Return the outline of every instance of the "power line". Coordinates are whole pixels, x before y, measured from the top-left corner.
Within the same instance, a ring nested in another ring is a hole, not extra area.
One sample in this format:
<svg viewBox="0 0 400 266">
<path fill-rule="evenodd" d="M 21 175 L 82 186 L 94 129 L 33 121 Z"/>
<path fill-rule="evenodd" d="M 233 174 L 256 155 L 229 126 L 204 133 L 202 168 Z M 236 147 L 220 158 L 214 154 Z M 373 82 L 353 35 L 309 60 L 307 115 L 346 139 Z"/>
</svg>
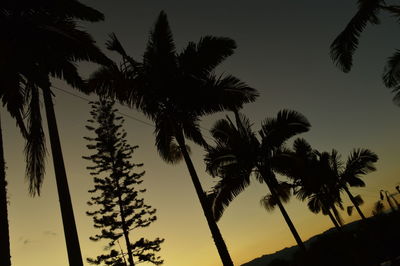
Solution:
<svg viewBox="0 0 400 266">
<path fill-rule="evenodd" d="M 135 117 L 131 115 L 129 115 L 120 111 L 118 111 L 116 112 L 124 116 L 141 123 L 154 128 L 155 126 L 152 124 L 140 119 Z M 92 101 L 87 98 L 83 97 L 79 95 L 63 89 L 53 86 L 52 87 L 54 88 L 65 93 L 78 98 L 87 102 L 91 102 Z"/>
<path fill-rule="evenodd" d="M 76 97 L 87 102 L 91 102 L 92 101 L 87 98 L 74 93 L 58 87 L 52 85 L 52 87 L 58 90 L 70 95 L 74 97 Z M 117 111 L 119 114 L 136 121 L 151 127 L 154 128 L 156 127 L 152 124 L 128 114 L 124 113 L 120 111 Z M 200 127 L 200 128 L 207 131 L 208 132 L 210 132 L 210 130 L 201 126 Z M 207 136 L 203 136 L 206 138 L 211 140 L 213 139 Z"/>
</svg>

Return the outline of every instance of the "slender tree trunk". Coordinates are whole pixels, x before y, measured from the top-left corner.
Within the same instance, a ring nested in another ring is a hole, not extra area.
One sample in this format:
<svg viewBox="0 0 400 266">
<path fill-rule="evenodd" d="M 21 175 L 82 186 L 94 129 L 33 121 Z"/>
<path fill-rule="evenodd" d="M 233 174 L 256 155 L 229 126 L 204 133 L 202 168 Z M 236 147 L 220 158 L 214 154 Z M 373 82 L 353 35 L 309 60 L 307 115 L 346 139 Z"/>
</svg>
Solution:
<svg viewBox="0 0 400 266">
<path fill-rule="evenodd" d="M 396 212 L 396 208 L 394 206 L 392 202 L 392 200 L 388 192 L 386 190 L 385 195 L 386 193 L 386 198 L 388 203 L 391 208 L 392 212 Z"/>
<path fill-rule="evenodd" d="M 359 207 L 355 199 L 349 190 L 346 184 L 344 187 L 343 185 L 343 187 L 345 191 L 349 197 L 351 201 L 356 209 L 358 213 L 362 219 L 362 220 L 366 220 L 366 218 Z"/>
<path fill-rule="evenodd" d="M 177 136 L 177 140 L 185 161 L 193 183 L 199 199 L 202 208 L 212 235 L 220 257 L 224 266 L 232 266 L 234 265 L 231 258 L 226 245 L 221 234 L 213 215 L 210 206 L 207 201 L 206 196 L 203 190 L 193 164 L 189 155 L 187 151 L 183 136 Z"/>
<path fill-rule="evenodd" d="M 131 245 L 129 238 L 129 231 L 127 226 L 126 225 L 125 214 L 123 208 L 122 199 L 119 188 L 119 184 L 117 184 L 118 194 L 118 204 L 120 209 L 121 219 L 123 231 L 124 236 L 126 244 L 128 256 L 128 261 L 130 266 L 134 266 L 135 265 L 132 252 Z"/>
<path fill-rule="evenodd" d="M 11 266 L 11 255 L 10 250 L 9 231 L 8 216 L 7 193 L 7 186 L 5 170 L 5 166 L 4 151 L 2 135 L 1 120 L 0 121 L 0 257 L 1 265 L 7 266 Z"/>
<path fill-rule="evenodd" d="M 293 224 L 282 203 L 279 197 L 269 179 L 264 176 L 263 177 L 263 178 L 267 185 L 272 195 L 276 201 L 279 208 L 283 216 L 285 221 L 287 224 L 289 228 L 299 247 L 305 252 L 306 252 L 306 248 L 294 225 Z"/>
<path fill-rule="evenodd" d="M 333 203 L 331 207 L 331 208 L 334 216 L 336 220 L 341 227 L 343 226 L 343 221 L 338 210 L 337 209 Z"/>
<path fill-rule="evenodd" d="M 336 220 L 332 213 L 331 213 L 330 209 L 326 209 L 328 210 L 326 211 L 329 217 L 333 223 L 336 229 L 340 232 L 342 231 L 342 229 L 340 225 Z"/>
<path fill-rule="evenodd" d="M 83 266 L 82 257 L 79 242 L 73 211 L 73 209 L 68 184 L 62 152 L 58 131 L 54 109 L 52 101 L 50 88 L 44 88 L 43 93 L 49 134 L 51 147 L 56 181 L 62 217 L 64 232 L 68 254 L 69 264 L 71 266 Z"/>
<path fill-rule="evenodd" d="M 397 210 L 400 211 L 400 205 L 398 201 L 397 201 L 393 195 L 391 195 L 391 197 L 395 203 L 397 207 Z"/>
</svg>

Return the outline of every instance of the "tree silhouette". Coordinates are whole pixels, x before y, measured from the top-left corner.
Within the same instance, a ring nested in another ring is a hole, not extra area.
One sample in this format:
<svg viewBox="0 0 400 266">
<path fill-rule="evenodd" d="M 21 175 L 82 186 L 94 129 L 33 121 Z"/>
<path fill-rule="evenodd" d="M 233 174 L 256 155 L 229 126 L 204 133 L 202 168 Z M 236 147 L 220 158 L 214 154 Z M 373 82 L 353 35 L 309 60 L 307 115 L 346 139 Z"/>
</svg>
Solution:
<svg viewBox="0 0 400 266">
<path fill-rule="evenodd" d="M 353 196 L 348 187 L 348 186 L 355 187 L 364 187 L 365 183 L 361 180 L 361 176 L 376 170 L 374 164 L 378 161 L 378 156 L 369 149 L 354 149 L 353 150 L 347 160 L 345 167 L 341 167 L 340 168 L 341 164 L 336 164 L 335 171 L 338 177 L 340 187 L 345 191 L 362 219 L 364 220 L 366 219 L 359 206 L 363 201 L 359 195 L 355 197 Z"/>
<path fill-rule="evenodd" d="M 338 211 L 334 205 L 338 205 L 341 209 L 343 208 L 340 193 L 340 188 L 335 170 L 339 163 L 337 153 L 334 149 L 331 153 L 325 152 L 321 153 L 311 148 L 310 144 L 305 139 L 296 139 L 293 144 L 293 150 L 285 150 L 276 157 L 275 164 L 276 171 L 290 178 L 294 187 L 294 193 L 298 199 L 303 201 L 307 200 L 308 208 L 314 213 L 321 213 L 328 216 L 331 220 L 337 229 L 340 230 L 342 220 Z"/>
<path fill-rule="evenodd" d="M 214 73 L 215 68 L 234 52 L 236 45 L 232 39 L 220 37 L 208 36 L 202 37 L 198 43 L 190 42 L 181 52 L 177 53 L 166 14 L 161 12 L 150 35 L 142 62 L 138 62 L 132 59 L 125 51 L 115 35 L 111 35 L 111 39 L 108 43 L 108 48 L 119 53 L 123 59 L 121 65 L 114 64 L 100 69 L 92 75 L 89 83 L 91 87 L 101 94 L 116 97 L 122 103 L 138 109 L 155 123 L 156 147 L 163 160 L 169 163 L 175 163 L 180 159 L 184 159 L 218 251 L 224 265 L 233 265 L 225 243 L 214 219 L 196 171 L 189 155 L 186 143 L 187 138 L 198 145 L 207 145 L 200 132 L 199 121 L 202 116 L 232 108 L 239 107 L 245 103 L 254 101 L 258 94 L 251 88 L 232 75 L 218 76 Z"/>
<path fill-rule="evenodd" d="M 274 159 L 276 155 L 280 153 L 283 148 L 283 144 L 291 137 L 309 130 L 310 124 L 304 116 L 294 111 L 284 110 L 279 112 L 276 117 L 267 119 L 263 121 L 259 132 L 260 140 L 257 139 L 256 134 L 252 131 L 250 121 L 244 116 L 235 111 L 236 125 L 228 118 L 217 121 L 211 131 L 213 137 L 216 145 L 208 147 L 205 159 L 207 166 L 207 170 L 210 174 L 221 178 L 208 195 L 209 201 L 211 202 L 214 215 L 217 220 L 221 217 L 225 209 L 235 197 L 245 189 L 250 183 L 250 177 L 254 174 L 258 181 L 263 182 L 268 186 L 271 194 L 262 200 L 263 205 L 270 209 L 277 205 L 290 229 L 299 247 L 305 250 L 305 247 L 282 203 L 288 200 L 287 188 L 285 189 L 285 183 L 280 183 L 276 178 L 274 171 Z"/>
<path fill-rule="evenodd" d="M 385 11 L 395 17 L 400 18 L 400 6 L 387 4 L 384 0 L 358 0 L 358 10 L 341 33 L 335 38 L 330 47 L 330 54 L 333 61 L 342 71 L 347 73 L 351 70 L 353 63 L 353 56 L 359 44 L 359 39 L 362 33 L 368 24 L 376 25 L 380 23 L 379 17 L 380 11 Z M 395 104 L 400 104 L 400 87 L 398 86 L 400 81 L 400 73 L 399 69 L 400 59 L 400 52 L 398 49 L 388 60 L 383 73 L 383 81 L 386 87 L 391 88 L 393 93 L 395 93 L 394 100 Z"/>
<path fill-rule="evenodd" d="M 16 95 L 21 94 L 30 106 L 26 149 L 27 169 L 27 174 L 30 181 L 30 192 L 33 196 L 40 191 L 44 173 L 45 140 L 41 123 L 39 96 L 42 90 L 47 119 L 52 153 L 68 254 L 70 264 L 76 266 L 83 265 L 67 181 L 51 94 L 51 84 L 50 77 L 59 78 L 65 81 L 73 87 L 85 90 L 85 85 L 78 73 L 75 62 L 82 61 L 90 61 L 100 63 L 108 63 L 109 61 L 95 45 L 90 35 L 78 28 L 76 20 L 97 21 L 104 19 L 103 14 L 76 1 L 62 0 L 56 2 L 47 0 L 39 1 L 13 1 L 5 0 L 0 5 L 0 22 L 3 26 L 1 30 L 1 45 L 0 50 L 2 61 L 0 65 L 1 77 L 1 85 L 6 84 L 6 88 Z M 17 105 L 10 108 L 18 108 Z"/>
<path fill-rule="evenodd" d="M 143 165 L 130 162 L 137 146 L 130 146 L 126 140 L 126 132 L 122 129 L 123 123 L 122 117 L 116 116 L 116 110 L 113 106 L 115 102 L 101 98 L 99 101 L 92 104 L 91 118 L 88 130 L 95 133 L 95 137 L 86 137 L 90 142 L 88 149 L 96 151 L 93 155 L 84 157 L 92 162 L 93 166 L 88 167 L 91 171 L 95 184 L 94 189 L 88 191 L 94 194 L 88 204 L 99 208 L 94 211 L 87 211 L 88 216 L 92 216 L 95 228 L 101 229 L 101 233 L 89 239 L 96 241 L 103 239 L 109 240 L 108 247 L 112 250 L 107 254 L 101 255 L 94 259 L 87 258 L 88 262 L 95 264 L 118 265 L 125 265 L 125 253 L 112 249 L 116 242 L 122 237 L 124 237 L 129 266 L 135 265 L 134 260 L 138 263 L 150 262 L 158 266 L 164 262 L 156 253 L 164 239 L 149 240 L 142 238 L 135 242 L 131 241 L 129 235 L 132 230 L 147 227 L 156 220 L 155 209 L 144 203 L 144 199 L 139 196 L 147 190 L 139 188 L 143 181 L 144 171 L 139 173 L 133 172 Z"/>
</svg>

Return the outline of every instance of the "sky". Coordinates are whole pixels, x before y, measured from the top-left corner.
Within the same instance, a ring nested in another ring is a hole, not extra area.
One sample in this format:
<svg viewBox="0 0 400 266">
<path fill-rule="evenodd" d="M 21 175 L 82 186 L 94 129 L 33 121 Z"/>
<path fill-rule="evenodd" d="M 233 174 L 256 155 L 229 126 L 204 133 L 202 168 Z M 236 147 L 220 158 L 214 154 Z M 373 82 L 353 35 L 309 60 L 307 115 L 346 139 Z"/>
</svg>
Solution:
<svg viewBox="0 0 400 266">
<path fill-rule="evenodd" d="M 189 41 L 196 41 L 206 34 L 233 38 L 238 44 L 237 52 L 217 69 L 217 73 L 229 73 L 237 76 L 261 93 L 257 102 L 245 106 L 243 111 L 254 123 L 254 129 L 258 130 L 263 119 L 274 116 L 281 109 L 296 109 L 308 118 L 312 126 L 310 131 L 301 135 L 315 148 L 322 151 L 338 150 L 345 160 L 353 148 L 368 148 L 378 154 L 377 171 L 364 177 L 367 187 L 351 190 L 365 199 L 362 208 L 367 215 L 371 215 L 371 205 L 378 200 L 380 188 L 394 192 L 394 187 L 400 183 L 398 159 L 400 147 L 400 108 L 392 103 L 392 93 L 382 84 L 381 77 L 386 59 L 394 52 L 399 41 L 395 19 L 382 15 L 382 25 L 369 27 L 363 34 L 355 56 L 353 70 L 348 74 L 341 73 L 329 59 L 329 45 L 356 11 L 356 1 L 341 0 L 331 1 L 306 0 L 302 1 L 229 1 L 225 0 L 181 1 L 126 1 L 86 0 L 82 2 L 102 11 L 106 17 L 105 22 L 81 25 L 92 34 L 102 49 L 109 33 L 115 32 L 130 55 L 139 60 L 145 48 L 149 32 L 161 10 L 167 13 L 178 50 L 183 48 Z M 158 220 L 145 230 L 133 233 L 132 238 L 143 236 L 165 238 L 160 254 L 165 260 L 165 266 L 217 266 L 221 264 L 184 162 L 172 166 L 163 162 L 154 147 L 153 127 L 136 120 L 149 121 L 140 113 L 118 105 L 119 110 L 127 115 L 125 125 L 128 143 L 139 146 L 133 160 L 138 163 L 143 162 L 146 172 L 143 185 L 148 189 L 144 199 L 157 210 Z M 49 144 L 46 173 L 41 196 L 33 198 L 28 195 L 28 185 L 24 178 L 24 142 L 13 121 L 2 108 L 3 133 L 7 171 L 12 262 L 14 266 L 66 266 L 68 263 Z M 82 137 L 90 134 L 84 129 L 90 110 L 87 101 L 59 90 L 65 90 L 90 100 L 96 100 L 95 95 L 87 96 L 75 92 L 64 83 L 54 80 L 55 108 L 83 257 L 94 257 L 103 251 L 104 243 L 93 243 L 88 237 L 96 233 L 90 217 L 86 216 L 88 192 L 94 184 L 86 168 L 88 162 L 81 157 L 90 154 Z M 254 181 L 229 207 L 218 224 L 235 264 L 239 265 L 255 258 L 296 244 L 279 211 L 267 213 L 258 202 L 268 191 L 266 185 Z M 301 237 L 305 240 L 332 227 L 328 217 L 311 213 L 305 204 L 293 197 L 286 208 Z M 202 149 L 192 145 L 192 157 L 205 191 L 217 181 L 205 173 Z M 223 113 L 202 119 L 202 127 L 209 129 L 216 120 L 230 114 Z M 97 66 L 82 63 L 80 71 L 86 78 Z M 351 218 L 343 211 L 343 218 L 348 222 L 358 218 L 355 213 Z M 345 206 L 350 204 L 343 195 Z M 204 129 L 204 135 L 209 138 L 209 133 Z M 116 59 L 115 55 L 106 53 Z"/>
</svg>

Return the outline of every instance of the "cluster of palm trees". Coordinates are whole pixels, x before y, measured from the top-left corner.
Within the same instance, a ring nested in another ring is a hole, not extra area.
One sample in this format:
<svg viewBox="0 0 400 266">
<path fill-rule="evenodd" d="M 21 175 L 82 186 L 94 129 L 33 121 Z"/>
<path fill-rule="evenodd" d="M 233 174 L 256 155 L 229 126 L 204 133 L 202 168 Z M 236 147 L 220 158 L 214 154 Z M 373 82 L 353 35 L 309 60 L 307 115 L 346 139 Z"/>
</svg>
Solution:
<svg viewBox="0 0 400 266">
<path fill-rule="evenodd" d="M 249 119 L 235 111 L 235 123 L 229 118 L 217 121 L 211 131 L 216 144 L 208 147 L 205 159 L 209 173 L 221 178 L 208 195 L 212 204 L 212 208 L 216 221 L 222 216 L 223 212 L 233 199 L 249 185 L 252 176 L 267 185 L 270 193 L 261 199 L 261 203 L 269 210 L 274 209 L 277 205 L 282 214 L 299 247 L 305 251 L 305 246 L 287 213 L 282 203 L 289 201 L 291 191 L 302 201 L 307 200 L 309 209 L 313 212 L 328 215 L 339 231 L 343 222 L 336 206 L 343 208 L 341 197 L 341 192 L 345 192 L 354 205 L 348 207 L 349 212 L 355 207 L 362 219 L 366 219 L 359 206 L 363 202 L 360 196 L 353 196 L 348 187 L 362 187 L 366 184 L 361 180 L 361 176 L 375 170 L 374 164 L 378 158 L 376 154 L 367 149 L 354 149 L 344 165 L 335 149 L 330 152 L 320 152 L 314 149 L 303 139 L 299 138 L 294 141 L 292 150 L 286 147 L 285 142 L 295 135 L 308 131 L 311 126 L 305 117 L 296 111 L 282 110 L 273 118 L 268 118 L 263 121 L 258 136 L 251 128 L 251 123 Z M 290 182 L 280 182 L 276 177 L 276 172 L 289 178 Z"/>
<path fill-rule="evenodd" d="M 46 154 L 45 140 L 40 107 L 40 93 L 43 96 L 61 211 L 70 265 L 78 266 L 83 264 L 74 217 L 52 99 L 51 78 L 63 79 L 72 87 L 84 93 L 95 93 L 101 96 L 108 96 L 145 114 L 155 125 L 155 143 L 161 158 L 169 164 L 184 159 L 223 265 L 234 265 L 216 222 L 234 197 L 250 184 L 250 176 L 255 175 L 260 182 L 265 182 L 270 192 L 262 201 L 269 208 L 278 207 L 300 247 L 305 250 L 304 245 L 283 205 L 288 200 L 291 189 L 301 199 L 308 199 L 310 209 L 329 215 L 333 221 L 340 223 L 335 205 L 341 207 L 341 191 L 347 193 L 361 217 L 366 219 L 359 208 L 361 200 L 350 193 L 348 186 L 364 186 L 360 176 L 374 170 L 373 164 L 378 157 L 369 150 L 355 150 L 343 168 L 336 151 L 330 153 L 314 151 L 303 139 L 296 140 L 292 150 L 286 147 L 285 142 L 296 135 L 308 131 L 311 125 L 301 113 L 288 110 L 280 111 L 277 116 L 263 121 L 258 136 L 251 128 L 250 121 L 238 112 L 244 104 L 255 101 L 258 95 L 256 90 L 232 75 L 215 75 L 215 68 L 235 52 L 236 44 L 231 38 L 204 36 L 197 42 L 191 42 L 179 53 L 176 48 L 165 12 L 160 13 L 151 33 L 142 59 L 136 60 L 128 55 L 116 36 L 111 34 L 106 48 L 121 55 L 121 62 L 113 62 L 102 53 L 90 35 L 78 27 L 77 21 L 97 22 L 104 19 L 104 15 L 76 0 L 51 1 L 5 0 L 0 3 L 0 23 L 2 27 L 0 36 L 0 97 L 6 109 L 16 121 L 26 142 L 25 154 L 27 163 L 26 174 L 30 182 L 29 192 L 33 195 L 39 194 L 45 171 L 44 158 Z M 7 213 L 7 203 L 4 158 L 0 131 L 0 255 L 4 265 L 11 265 Z M 220 177 L 219 183 L 207 194 L 202 187 L 197 172 L 191 160 L 187 140 L 205 148 L 207 169 L 212 175 Z M 221 111 L 234 111 L 235 123 L 229 119 L 218 121 L 211 131 L 215 141 L 214 147 L 206 143 L 200 131 L 200 118 Z M 78 73 L 76 62 L 87 61 L 102 65 L 86 82 Z M 291 182 L 282 182 L 277 179 L 276 173 L 286 175 Z"/>
</svg>

